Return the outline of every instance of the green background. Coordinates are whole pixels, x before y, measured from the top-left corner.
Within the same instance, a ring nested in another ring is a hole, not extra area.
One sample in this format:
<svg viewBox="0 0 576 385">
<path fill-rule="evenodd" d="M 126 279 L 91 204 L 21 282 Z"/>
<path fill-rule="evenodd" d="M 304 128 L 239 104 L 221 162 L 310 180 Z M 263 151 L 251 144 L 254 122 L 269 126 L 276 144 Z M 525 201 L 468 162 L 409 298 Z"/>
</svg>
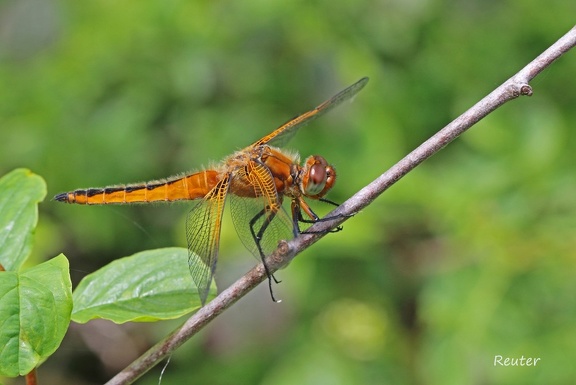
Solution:
<svg viewBox="0 0 576 385">
<path fill-rule="evenodd" d="M 47 179 L 49 196 L 72 189 L 151 180 L 211 165 L 366 75 L 372 79 L 352 104 L 346 104 L 300 131 L 288 146 L 304 155 L 321 154 L 337 167 L 339 180 L 328 198 L 342 202 L 525 65 L 573 26 L 576 4 L 572 1 L 390 1 L 100 1 L 6 0 L 0 6 L 0 174 L 24 166 Z M 266 285 L 261 285 L 174 354 L 162 384 L 571 384 L 576 377 L 576 176 L 576 77 L 576 53 L 571 51 L 533 81 L 534 95 L 505 105 L 402 180 L 365 210 L 344 224 L 344 231 L 324 238 L 276 275 L 284 282 L 274 287 L 281 304 L 271 303 Z M 36 262 L 64 252 L 71 262 L 73 282 L 115 259 L 154 247 L 185 246 L 184 220 L 190 204 L 95 207 L 70 206 L 48 201 L 41 204 L 35 249 Z M 41 383 L 96 384 L 104 382 L 180 322 L 117 325 L 94 321 L 84 325 L 73 324 L 59 351 L 38 370 Z M 222 235 L 218 282 L 223 289 L 256 263 L 239 241 L 227 215 Z M 494 356 L 541 358 L 536 367 L 495 367 Z M 156 385 L 161 368 L 156 368 L 137 383 Z"/>
</svg>

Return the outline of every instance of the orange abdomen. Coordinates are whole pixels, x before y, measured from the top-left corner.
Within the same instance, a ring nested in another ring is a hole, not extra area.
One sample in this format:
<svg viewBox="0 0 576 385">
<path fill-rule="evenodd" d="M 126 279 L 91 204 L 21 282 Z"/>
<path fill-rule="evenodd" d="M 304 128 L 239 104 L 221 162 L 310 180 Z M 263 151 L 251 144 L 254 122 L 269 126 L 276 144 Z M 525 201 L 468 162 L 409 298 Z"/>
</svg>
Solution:
<svg viewBox="0 0 576 385">
<path fill-rule="evenodd" d="M 58 194 L 54 199 L 63 202 L 81 204 L 116 204 L 163 201 L 191 200 L 202 198 L 215 186 L 218 181 L 218 172 L 211 170 L 207 170 L 185 176 L 161 181 L 155 181 L 139 184 L 98 188 L 81 189 L 70 192 Z"/>
</svg>

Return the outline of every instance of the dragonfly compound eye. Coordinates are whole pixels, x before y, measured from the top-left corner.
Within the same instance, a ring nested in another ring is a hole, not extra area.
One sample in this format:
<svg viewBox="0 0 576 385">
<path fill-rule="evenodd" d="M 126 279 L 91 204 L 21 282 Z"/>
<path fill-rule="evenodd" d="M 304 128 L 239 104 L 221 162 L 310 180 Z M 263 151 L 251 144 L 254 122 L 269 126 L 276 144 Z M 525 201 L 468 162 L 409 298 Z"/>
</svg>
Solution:
<svg viewBox="0 0 576 385">
<path fill-rule="evenodd" d="M 308 182 L 306 186 L 306 195 L 316 195 L 320 193 L 324 188 L 326 184 L 327 176 L 326 169 L 323 165 L 319 164 L 315 164 L 309 169 L 308 178 Z"/>
<path fill-rule="evenodd" d="M 332 166 L 329 165 L 323 157 L 317 156 L 311 156 L 306 160 L 301 187 L 303 194 L 312 198 L 319 198 L 325 195 L 331 188 L 335 181 L 335 172 Z"/>
</svg>

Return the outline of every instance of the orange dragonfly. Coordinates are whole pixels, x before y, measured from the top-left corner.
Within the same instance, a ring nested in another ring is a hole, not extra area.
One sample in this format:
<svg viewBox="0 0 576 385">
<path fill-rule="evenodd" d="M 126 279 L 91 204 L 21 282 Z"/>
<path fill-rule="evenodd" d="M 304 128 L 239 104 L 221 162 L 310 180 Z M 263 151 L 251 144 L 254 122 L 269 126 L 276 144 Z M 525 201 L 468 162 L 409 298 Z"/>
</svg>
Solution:
<svg viewBox="0 0 576 385">
<path fill-rule="evenodd" d="M 314 199 L 338 205 L 322 197 L 333 187 L 336 180 L 336 171 L 323 157 L 316 155 L 308 157 L 302 167 L 298 155 L 280 149 L 301 127 L 357 94 L 369 82 L 366 76 L 315 108 L 289 121 L 249 146 L 227 157 L 216 167 L 198 172 L 142 183 L 95 188 L 81 189 L 56 195 L 54 199 L 61 202 L 91 205 L 137 203 L 186 200 L 200 200 L 187 215 L 186 225 L 190 270 L 202 303 L 205 303 L 216 268 L 222 217 L 225 201 L 229 196 L 232 219 L 239 237 L 248 250 L 263 263 L 268 277 L 271 297 L 275 301 L 272 291 L 272 279 L 278 283 L 265 264 L 265 257 L 275 249 L 279 240 L 292 238 L 302 234 L 299 223 L 312 223 L 322 220 L 312 210 L 303 198 Z M 291 219 L 282 204 L 284 196 L 291 200 Z M 302 210 L 309 219 L 304 219 Z"/>
</svg>

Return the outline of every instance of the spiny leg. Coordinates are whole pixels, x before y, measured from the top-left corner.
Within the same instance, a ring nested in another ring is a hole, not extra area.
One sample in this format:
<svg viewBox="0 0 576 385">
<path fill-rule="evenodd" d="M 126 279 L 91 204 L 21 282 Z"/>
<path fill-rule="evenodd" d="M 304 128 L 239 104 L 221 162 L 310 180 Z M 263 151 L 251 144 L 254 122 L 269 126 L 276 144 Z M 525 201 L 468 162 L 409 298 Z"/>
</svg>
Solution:
<svg viewBox="0 0 576 385">
<path fill-rule="evenodd" d="M 260 211 L 257 215 L 252 218 L 249 223 L 252 236 L 255 243 L 257 247 L 266 273 L 268 278 L 269 285 L 269 289 L 271 297 L 274 302 L 280 302 L 275 299 L 273 292 L 272 285 L 272 279 L 277 284 L 282 281 L 277 280 L 274 275 L 270 272 L 269 268 L 266 263 L 265 258 L 266 257 L 262 249 L 261 242 L 260 242 L 265 231 L 276 215 L 276 211 L 272 211 L 267 207 Z M 256 234 L 254 228 L 257 221 L 264 215 L 266 216 L 262 225 Z"/>
<path fill-rule="evenodd" d="M 307 219 L 303 217 L 301 204 L 298 200 L 294 199 L 292 202 L 292 214 L 294 229 L 300 234 L 336 233 L 340 231 L 344 228 L 342 226 L 338 226 L 333 229 L 321 231 L 307 231 L 309 230 L 301 231 L 298 223 L 314 224 L 318 222 L 324 222 L 340 218 L 348 218 L 354 215 L 346 215 L 342 214 L 321 218 L 314 212 L 310 206 L 306 205 L 305 212 L 313 219 Z M 322 198 L 318 200 L 335 206 L 339 206 L 339 204 L 329 200 Z M 306 204 L 305 202 L 302 203 Z"/>
</svg>

